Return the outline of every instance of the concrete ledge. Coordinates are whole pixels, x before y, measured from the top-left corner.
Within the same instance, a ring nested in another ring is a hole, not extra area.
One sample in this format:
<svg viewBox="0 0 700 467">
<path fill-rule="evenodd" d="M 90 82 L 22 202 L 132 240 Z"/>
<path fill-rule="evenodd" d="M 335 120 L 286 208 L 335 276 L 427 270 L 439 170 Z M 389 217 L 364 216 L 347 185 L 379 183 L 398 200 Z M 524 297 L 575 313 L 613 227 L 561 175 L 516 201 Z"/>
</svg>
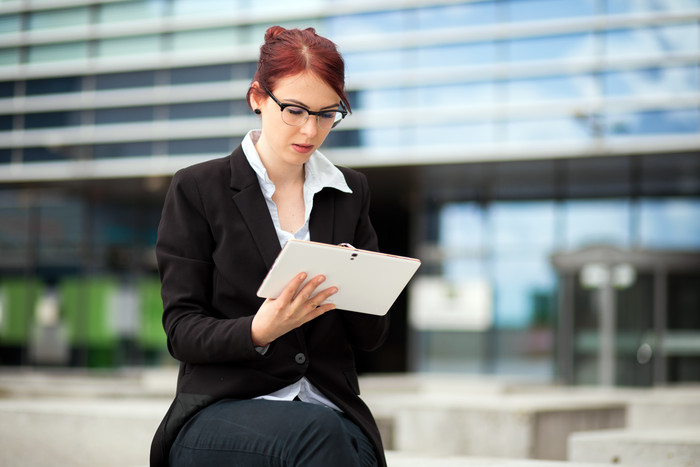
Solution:
<svg viewBox="0 0 700 467">
<path fill-rule="evenodd" d="M 0 465 L 7 467 L 23 467 L 57 465 L 80 467 L 121 467 L 148 463 L 151 438 L 169 405 L 169 401 L 152 399 L 144 400 L 125 399 L 80 401 L 76 399 L 33 400 L 0 399 Z"/>
<path fill-rule="evenodd" d="M 627 427 L 633 429 L 643 429 L 680 426 L 700 426 L 700 386 L 680 386 L 682 387 L 655 388 L 631 398 L 628 404 L 627 421 Z"/>
<path fill-rule="evenodd" d="M 411 454 L 390 451 L 386 453 L 388 466 L 391 467 L 613 467 L 614 464 L 567 462 L 557 461 L 500 459 L 469 457 L 447 456 L 434 456 Z M 615 467 L 621 467 L 617 464 Z"/>
<path fill-rule="evenodd" d="M 596 432 L 582 432 L 573 434 L 569 440 L 569 460 L 576 462 L 608 462 L 620 465 L 638 467 L 695 467 L 700 466 L 700 426 L 670 428 L 672 427 L 642 430 L 612 430 Z"/>
</svg>

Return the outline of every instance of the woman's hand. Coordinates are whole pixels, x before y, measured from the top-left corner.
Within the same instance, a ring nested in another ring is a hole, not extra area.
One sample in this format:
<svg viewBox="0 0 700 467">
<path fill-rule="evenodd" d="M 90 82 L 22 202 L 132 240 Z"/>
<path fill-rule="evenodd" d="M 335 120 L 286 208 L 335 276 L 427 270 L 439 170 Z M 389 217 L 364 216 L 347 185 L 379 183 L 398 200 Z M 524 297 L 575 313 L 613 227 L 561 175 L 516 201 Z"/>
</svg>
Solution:
<svg viewBox="0 0 700 467">
<path fill-rule="evenodd" d="M 337 287 L 332 287 L 316 292 L 317 288 L 325 281 L 325 277 L 320 275 L 315 277 L 300 289 L 306 277 L 306 273 L 301 273 L 290 281 L 278 298 L 274 299 L 267 299 L 259 309 L 252 321 L 251 330 L 252 340 L 256 346 L 265 346 L 279 337 L 313 319 L 335 308 L 335 304 L 331 303 L 321 304 L 337 291 Z"/>
</svg>

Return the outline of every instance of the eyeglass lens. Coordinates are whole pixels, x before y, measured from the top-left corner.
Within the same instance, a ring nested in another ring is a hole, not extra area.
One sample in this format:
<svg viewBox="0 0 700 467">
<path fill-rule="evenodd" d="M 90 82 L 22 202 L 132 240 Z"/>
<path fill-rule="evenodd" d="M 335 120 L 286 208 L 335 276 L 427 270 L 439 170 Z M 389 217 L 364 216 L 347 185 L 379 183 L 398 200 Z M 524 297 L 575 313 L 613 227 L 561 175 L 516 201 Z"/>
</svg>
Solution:
<svg viewBox="0 0 700 467">
<path fill-rule="evenodd" d="M 289 106 L 284 108 L 282 115 L 283 121 L 288 124 L 294 126 L 298 126 L 304 124 L 310 116 L 307 110 L 299 107 Z M 324 129 L 331 129 L 342 120 L 342 113 L 337 111 L 326 111 L 317 116 L 317 121 L 319 126 Z"/>
</svg>

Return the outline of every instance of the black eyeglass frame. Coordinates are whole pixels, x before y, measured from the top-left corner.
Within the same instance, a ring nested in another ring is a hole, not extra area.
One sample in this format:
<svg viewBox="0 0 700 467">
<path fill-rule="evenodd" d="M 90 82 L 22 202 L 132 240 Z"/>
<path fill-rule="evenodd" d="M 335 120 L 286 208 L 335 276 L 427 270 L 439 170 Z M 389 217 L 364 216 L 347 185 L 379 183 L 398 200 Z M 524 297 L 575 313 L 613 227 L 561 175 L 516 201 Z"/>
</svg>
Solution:
<svg viewBox="0 0 700 467">
<path fill-rule="evenodd" d="M 316 116 L 317 125 L 321 128 L 319 123 L 320 123 L 319 117 L 323 114 L 329 112 L 335 112 L 341 114 L 341 119 L 334 122 L 332 126 L 328 130 L 335 128 L 347 115 L 348 111 L 340 106 L 338 109 L 333 110 L 317 111 L 312 111 L 304 107 L 297 104 L 289 103 L 282 103 L 266 88 L 264 88 L 266 92 L 274 101 L 280 108 L 280 112 L 284 112 L 284 109 L 290 107 L 294 107 L 302 109 L 307 112 L 307 118 L 303 121 L 305 123 L 310 115 Z M 291 125 L 285 121 L 284 123 L 291 126 L 300 126 L 304 123 L 298 125 Z M 343 105 L 341 101 L 341 106 Z"/>
</svg>

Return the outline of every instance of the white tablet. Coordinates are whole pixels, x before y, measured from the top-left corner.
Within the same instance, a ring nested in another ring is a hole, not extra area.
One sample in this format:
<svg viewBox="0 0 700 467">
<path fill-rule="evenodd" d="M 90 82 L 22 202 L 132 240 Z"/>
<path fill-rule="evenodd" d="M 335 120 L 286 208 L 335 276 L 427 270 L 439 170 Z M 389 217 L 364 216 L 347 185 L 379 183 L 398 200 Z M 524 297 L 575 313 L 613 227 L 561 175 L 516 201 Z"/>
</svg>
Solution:
<svg viewBox="0 0 700 467">
<path fill-rule="evenodd" d="M 277 298 L 286 286 L 298 273 L 307 272 L 307 281 L 322 273 L 327 280 L 319 287 L 318 291 L 334 286 L 338 288 L 338 292 L 329 298 L 326 303 L 331 302 L 335 303 L 337 309 L 380 315 L 385 315 L 421 264 L 418 259 L 385 254 L 351 247 L 291 239 L 287 242 L 258 290 L 257 295 L 263 298 Z"/>
</svg>

